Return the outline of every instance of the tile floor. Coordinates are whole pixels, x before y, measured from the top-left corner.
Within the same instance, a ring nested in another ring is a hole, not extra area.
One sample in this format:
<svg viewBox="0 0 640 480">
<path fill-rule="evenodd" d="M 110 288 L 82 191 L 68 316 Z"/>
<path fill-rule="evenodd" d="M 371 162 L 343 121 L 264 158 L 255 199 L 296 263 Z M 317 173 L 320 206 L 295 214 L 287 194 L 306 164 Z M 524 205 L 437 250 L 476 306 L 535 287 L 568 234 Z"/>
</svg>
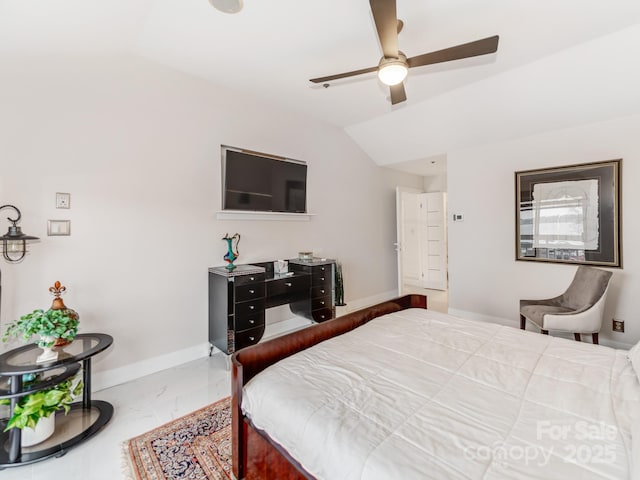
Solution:
<svg viewBox="0 0 640 480">
<path fill-rule="evenodd" d="M 5 480 L 117 480 L 126 478 L 122 470 L 121 455 L 121 442 L 230 395 L 230 373 L 226 365 L 226 356 L 219 352 L 211 356 L 153 374 L 131 382 L 93 393 L 93 398 L 108 401 L 114 406 L 114 416 L 102 431 L 84 443 L 68 451 L 63 457 L 50 459 L 30 465 L 8 468 L 0 472 L 0 479 Z"/>
</svg>

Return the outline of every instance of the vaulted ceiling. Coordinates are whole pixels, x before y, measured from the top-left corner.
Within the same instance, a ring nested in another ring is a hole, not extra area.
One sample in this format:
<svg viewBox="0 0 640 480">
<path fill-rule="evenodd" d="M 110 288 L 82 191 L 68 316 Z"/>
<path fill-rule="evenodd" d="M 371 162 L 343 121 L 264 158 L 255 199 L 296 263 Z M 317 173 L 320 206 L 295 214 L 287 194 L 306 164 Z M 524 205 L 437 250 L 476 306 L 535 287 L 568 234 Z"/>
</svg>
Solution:
<svg viewBox="0 0 640 480">
<path fill-rule="evenodd" d="M 242 12 L 231 15 L 215 10 L 207 0 L 0 0 L 0 55 L 120 53 L 138 55 L 224 86 L 342 127 L 380 164 L 438 156 L 453 148 L 463 148 L 481 140 L 477 134 L 507 129 L 506 136 L 536 133 L 554 123 L 540 102 L 557 103 L 560 97 L 582 93 L 566 106 L 570 109 L 603 92 L 589 90 L 592 73 L 606 69 L 638 80 L 640 2 L 636 0 L 397 0 L 397 13 L 405 24 L 399 38 L 400 49 L 409 57 L 494 35 L 501 36 L 497 54 L 412 69 L 405 84 L 408 101 L 391 107 L 387 90 L 373 73 L 335 82 L 328 88 L 310 83 L 309 78 L 378 65 L 381 54 L 368 0 L 327 0 L 312 2 L 300 0 L 245 0 Z M 508 105 L 516 101 L 519 111 L 528 111 L 522 131 L 514 131 Z M 629 113 L 622 107 L 615 111 L 591 112 L 592 117 Z M 623 99 L 597 103 L 599 110 Z M 621 91 L 613 87 L 608 95 Z M 617 77 L 607 77 L 615 84 Z"/>
</svg>

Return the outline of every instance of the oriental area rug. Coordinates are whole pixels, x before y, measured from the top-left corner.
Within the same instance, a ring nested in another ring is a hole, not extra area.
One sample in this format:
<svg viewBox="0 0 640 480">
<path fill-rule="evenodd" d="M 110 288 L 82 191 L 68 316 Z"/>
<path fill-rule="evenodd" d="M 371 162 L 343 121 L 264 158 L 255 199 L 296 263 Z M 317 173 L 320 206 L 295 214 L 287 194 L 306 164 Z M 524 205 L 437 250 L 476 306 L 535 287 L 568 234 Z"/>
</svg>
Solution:
<svg viewBox="0 0 640 480">
<path fill-rule="evenodd" d="M 170 422 L 151 431 L 126 441 L 123 446 L 130 478 L 138 480 L 177 480 L 181 479 L 198 480 L 228 480 L 232 479 L 231 434 L 231 411 L 230 398 L 225 398 L 215 403 Z"/>
</svg>

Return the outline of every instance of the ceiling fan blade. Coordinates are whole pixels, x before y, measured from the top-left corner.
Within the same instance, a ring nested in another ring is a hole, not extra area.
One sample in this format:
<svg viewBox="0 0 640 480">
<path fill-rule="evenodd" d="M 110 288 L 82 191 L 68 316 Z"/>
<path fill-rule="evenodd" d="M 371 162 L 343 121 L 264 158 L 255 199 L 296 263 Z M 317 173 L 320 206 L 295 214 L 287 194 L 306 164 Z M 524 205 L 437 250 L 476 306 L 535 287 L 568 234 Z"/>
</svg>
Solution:
<svg viewBox="0 0 640 480">
<path fill-rule="evenodd" d="M 392 105 L 406 101 L 407 98 L 404 86 L 402 82 L 396 85 L 390 86 L 390 93 L 391 101 Z"/>
<path fill-rule="evenodd" d="M 377 71 L 379 67 L 371 67 L 367 68 L 338 74 L 311 79 L 310 80 L 311 82 L 316 83 L 324 83 L 339 79 L 358 75 Z"/>
<path fill-rule="evenodd" d="M 370 0 L 370 5 L 376 26 L 378 36 L 382 49 L 384 57 L 395 58 L 398 56 L 398 25 L 396 9 L 396 0 Z"/>
<path fill-rule="evenodd" d="M 493 53 L 497 51 L 499 36 L 496 35 L 491 37 L 429 53 L 413 57 L 406 59 L 410 68 L 445 62 L 482 55 Z"/>
</svg>

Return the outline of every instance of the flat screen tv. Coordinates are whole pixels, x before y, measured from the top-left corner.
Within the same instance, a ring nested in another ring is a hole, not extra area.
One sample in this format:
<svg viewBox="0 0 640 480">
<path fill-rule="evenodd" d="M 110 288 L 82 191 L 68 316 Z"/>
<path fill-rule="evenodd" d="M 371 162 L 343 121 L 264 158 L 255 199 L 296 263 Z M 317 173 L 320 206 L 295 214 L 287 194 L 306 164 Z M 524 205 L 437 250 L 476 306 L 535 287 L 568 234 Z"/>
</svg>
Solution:
<svg viewBox="0 0 640 480">
<path fill-rule="evenodd" d="M 299 213 L 306 213 L 306 187 L 307 165 L 303 162 L 222 145 L 222 210 Z"/>
</svg>

